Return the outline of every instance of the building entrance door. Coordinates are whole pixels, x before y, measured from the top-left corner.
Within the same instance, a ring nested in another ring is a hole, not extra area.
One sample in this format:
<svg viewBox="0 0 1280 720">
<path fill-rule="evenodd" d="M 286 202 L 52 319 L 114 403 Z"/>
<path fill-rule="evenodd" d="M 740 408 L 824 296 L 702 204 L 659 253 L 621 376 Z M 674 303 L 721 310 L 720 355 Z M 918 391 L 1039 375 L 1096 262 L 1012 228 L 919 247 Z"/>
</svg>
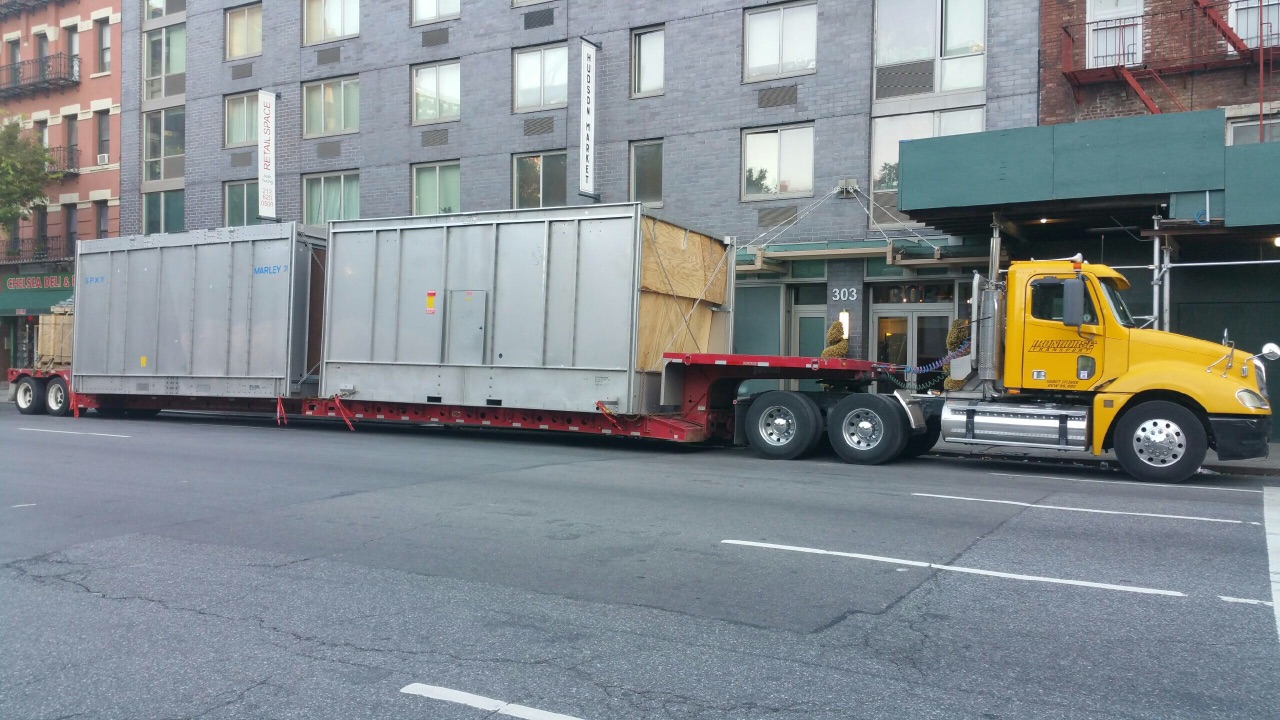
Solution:
<svg viewBox="0 0 1280 720">
<path fill-rule="evenodd" d="M 933 363 L 946 355 L 946 339 L 953 317 L 951 309 L 893 308 L 889 309 L 873 309 L 871 320 L 873 335 L 873 357 L 877 362 L 918 367 Z M 941 372 L 936 371 L 922 375 L 906 374 L 903 378 L 907 383 L 922 384 L 937 382 Z M 892 383 L 880 382 L 879 386 L 880 392 L 891 392 L 895 387 Z"/>
<path fill-rule="evenodd" d="M 825 348 L 826 316 L 827 309 L 825 305 L 795 305 L 792 312 L 791 345 L 788 355 L 803 357 L 819 357 Z M 820 391 L 821 387 L 816 380 L 796 381 L 795 389 L 806 391 Z"/>
</svg>

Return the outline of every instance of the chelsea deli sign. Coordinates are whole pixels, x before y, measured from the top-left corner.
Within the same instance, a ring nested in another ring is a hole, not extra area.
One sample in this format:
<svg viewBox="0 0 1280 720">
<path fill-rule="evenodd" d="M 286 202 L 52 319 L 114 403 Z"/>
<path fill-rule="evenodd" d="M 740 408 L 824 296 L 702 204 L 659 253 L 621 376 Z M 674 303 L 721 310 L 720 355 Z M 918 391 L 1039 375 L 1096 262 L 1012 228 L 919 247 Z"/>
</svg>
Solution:
<svg viewBox="0 0 1280 720">
<path fill-rule="evenodd" d="M 581 47 L 580 128 L 580 141 L 579 145 L 580 173 L 579 194 L 598 199 L 598 195 L 595 189 L 595 150 L 597 130 L 597 98 L 596 91 L 598 46 L 583 38 Z"/>
</svg>

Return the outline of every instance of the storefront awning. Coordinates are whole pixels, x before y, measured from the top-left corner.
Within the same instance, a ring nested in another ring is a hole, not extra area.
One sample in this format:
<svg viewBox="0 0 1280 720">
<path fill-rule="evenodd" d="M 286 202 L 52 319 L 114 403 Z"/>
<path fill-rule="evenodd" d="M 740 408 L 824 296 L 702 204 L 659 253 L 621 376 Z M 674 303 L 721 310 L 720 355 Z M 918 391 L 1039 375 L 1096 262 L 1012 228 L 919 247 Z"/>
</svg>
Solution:
<svg viewBox="0 0 1280 720">
<path fill-rule="evenodd" d="M 50 314 L 52 307 L 69 300 L 73 292 L 73 288 L 59 288 L 55 289 L 6 289 L 0 293 L 0 316 L 14 316 Z"/>
</svg>

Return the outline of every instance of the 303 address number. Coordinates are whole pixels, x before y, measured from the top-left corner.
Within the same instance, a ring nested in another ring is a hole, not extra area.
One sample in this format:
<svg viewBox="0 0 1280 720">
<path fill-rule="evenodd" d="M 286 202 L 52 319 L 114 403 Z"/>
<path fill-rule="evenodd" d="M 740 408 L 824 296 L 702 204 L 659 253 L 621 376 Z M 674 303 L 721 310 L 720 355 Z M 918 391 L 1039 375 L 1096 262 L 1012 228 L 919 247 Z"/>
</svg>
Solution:
<svg viewBox="0 0 1280 720">
<path fill-rule="evenodd" d="M 833 288 L 831 291 L 831 301 L 858 301 L 858 288 Z"/>
</svg>

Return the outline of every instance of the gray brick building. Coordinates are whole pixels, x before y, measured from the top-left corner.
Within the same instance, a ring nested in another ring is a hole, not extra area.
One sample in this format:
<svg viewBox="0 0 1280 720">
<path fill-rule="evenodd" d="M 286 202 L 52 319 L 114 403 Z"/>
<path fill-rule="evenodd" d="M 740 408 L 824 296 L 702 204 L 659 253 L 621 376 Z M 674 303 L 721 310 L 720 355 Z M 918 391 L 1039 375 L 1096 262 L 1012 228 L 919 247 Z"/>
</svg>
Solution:
<svg viewBox="0 0 1280 720">
<path fill-rule="evenodd" d="M 256 164 L 249 109 L 235 96 L 264 89 L 278 94 L 277 203 L 284 221 L 502 209 L 524 203 L 594 203 L 577 192 L 580 37 L 599 45 L 597 188 L 602 203 L 649 199 L 666 216 L 751 245 L 739 252 L 739 350 L 787 353 L 819 349 L 827 321 L 849 311 L 852 353 L 906 361 L 925 360 L 937 349 L 938 328 L 965 311 L 965 256 L 985 253 L 985 246 L 904 224 L 894 210 L 897 141 L 940 134 L 1035 125 L 1037 117 L 1039 3 L 1028 0 L 830 0 L 771 3 L 747 0 L 278 0 L 254 5 L 238 0 L 152 0 L 125 4 L 123 30 L 124 82 L 123 157 L 121 202 L 122 232 L 149 232 L 253 222 L 252 201 Z M 522 162 L 527 152 L 565 155 Z M 913 313 L 887 315 L 907 299 Z"/>
</svg>

